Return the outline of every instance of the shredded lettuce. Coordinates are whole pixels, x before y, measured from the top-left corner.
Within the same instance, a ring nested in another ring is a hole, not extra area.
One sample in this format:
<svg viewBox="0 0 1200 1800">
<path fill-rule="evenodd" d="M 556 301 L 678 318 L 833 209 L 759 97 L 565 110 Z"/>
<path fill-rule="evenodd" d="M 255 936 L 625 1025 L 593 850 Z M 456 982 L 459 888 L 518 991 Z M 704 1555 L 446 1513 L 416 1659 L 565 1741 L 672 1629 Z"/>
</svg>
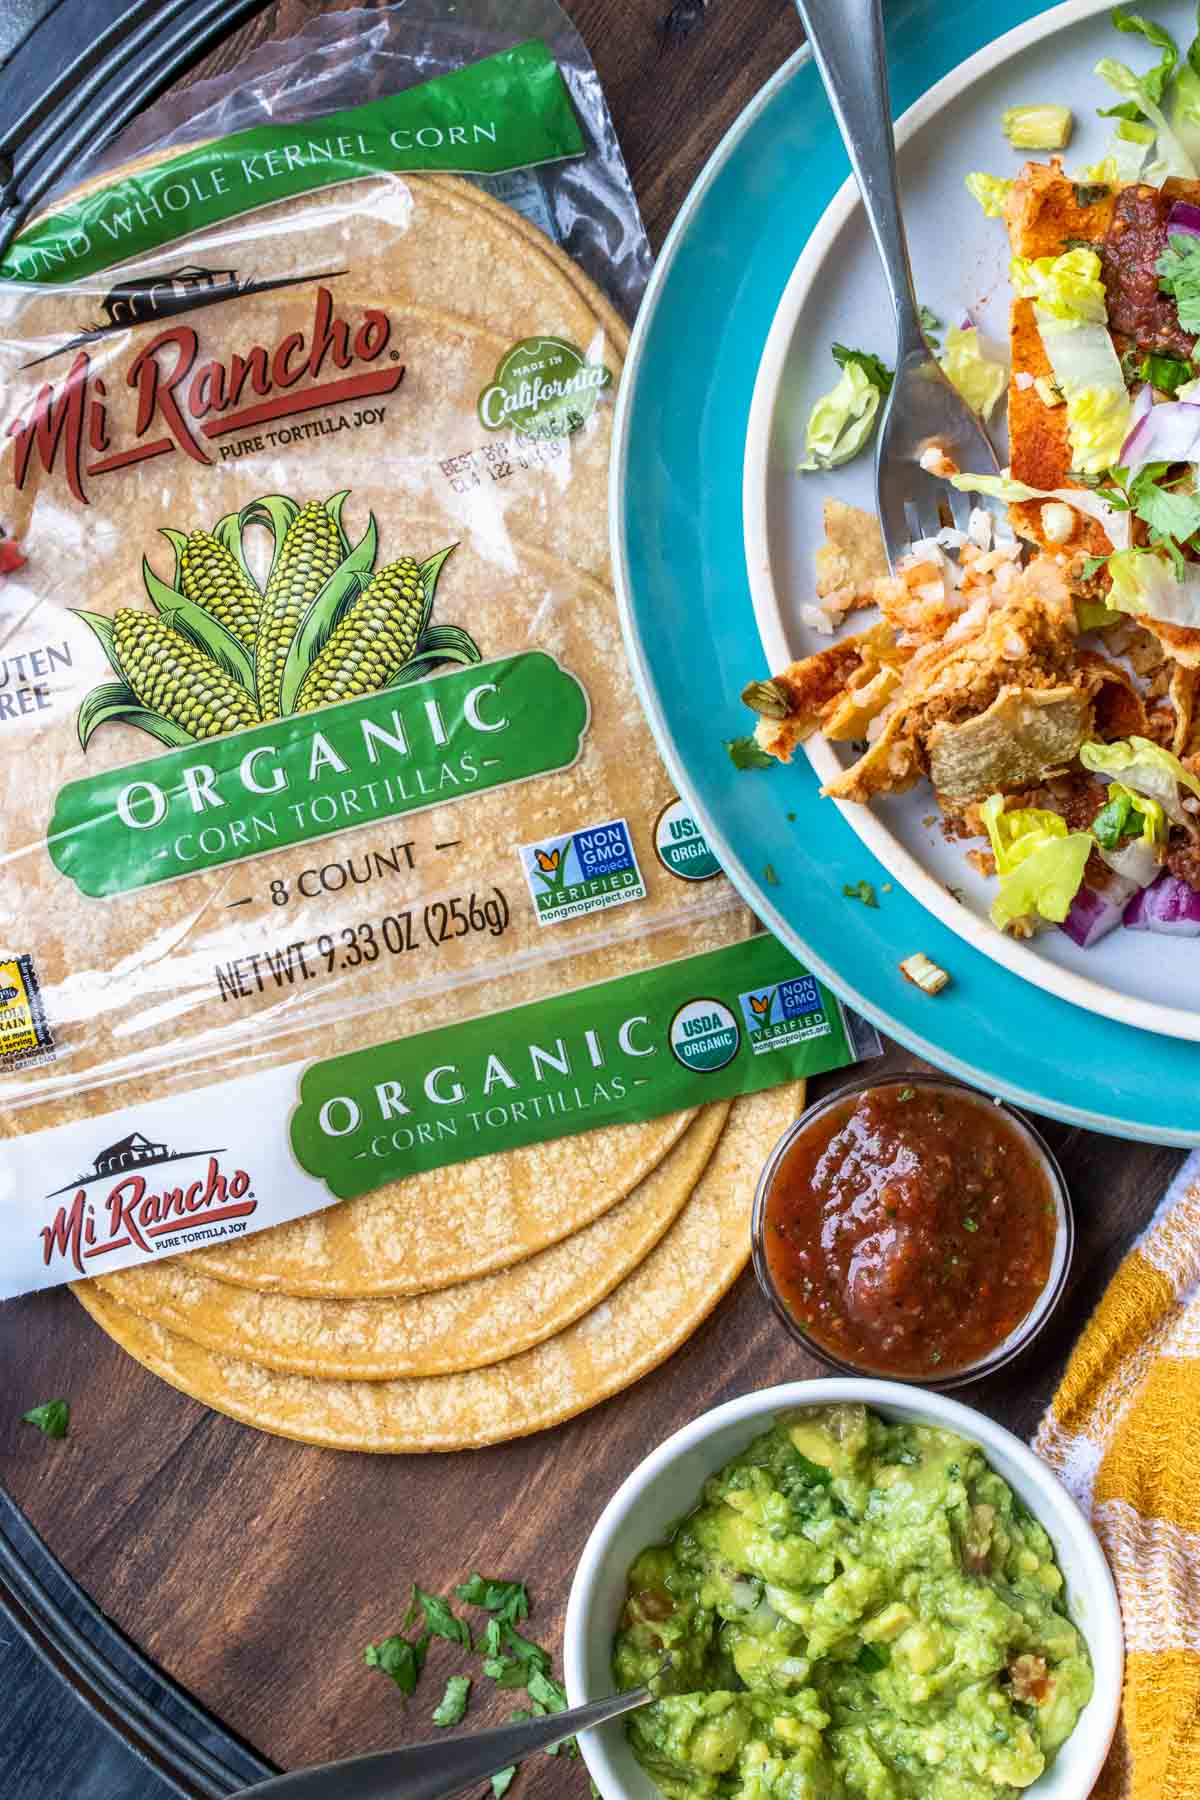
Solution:
<svg viewBox="0 0 1200 1800">
<path fill-rule="evenodd" d="M 1197 167 L 1176 135 L 1158 103 L 1165 81 L 1156 88 L 1152 78 L 1159 71 L 1155 70 L 1141 79 L 1126 65 L 1105 57 L 1095 66 L 1095 73 L 1101 77 L 1155 127 L 1157 155 L 1154 161 L 1143 173 L 1146 180 L 1159 184 L 1170 176 L 1197 179 Z M 1168 75 L 1175 60 L 1172 53 Z"/>
<path fill-rule="evenodd" d="M 1123 787 L 1158 804 L 1167 818 L 1179 823 L 1190 822 L 1182 804 L 1181 787 L 1200 798 L 1200 782 L 1172 752 L 1144 738 L 1132 736 L 1127 740 L 1112 743 L 1088 742 L 1081 746 L 1079 756 L 1083 766 L 1093 772 L 1119 779 Z"/>
<path fill-rule="evenodd" d="M 1136 616 L 1144 614 L 1176 625 L 1200 628 L 1200 565 L 1186 563 L 1182 578 L 1169 561 L 1155 550 L 1147 548 L 1125 548 L 1107 559 L 1111 581 L 1110 604 L 1118 610 Z"/>
<path fill-rule="evenodd" d="M 998 177 L 980 171 L 968 174 L 965 179 L 967 189 L 982 208 L 987 217 L 994 218 L 1003 216 L 1007 199 L 1015 184 L 1014 179 Z"/>
<path fill-rule="evenodd" d="M 1018 920 L 1037 917 L 1057 923 L 1065 919 L 1081 883 L 1093 840 L 1089 832 L 1069 832 L 1061 815 L 1042 808 L 1021 808 L 1005 812 L 1003 795 L 993 794 L 979 809 L 989 836 L 1000 879 L 999 888 L 990 910 L 991 921 L 1002 931 Z"/>
<path fill-rule="evenodd" d="M 1039 332 L 1057 384 L 1066 401 L 1073 467 L 1084 475 L 1100 474 L 1117 462 L 1129 426 L 1130 402 L 1120 362 L 1107 327 L 1107 301 L 1098 254 L 1080 246 L 1057 257 L 1029 259 L 1014 255 L 1009 266 L 1014 289 L 1021 297 L 1033 299 Z"/>
<path fill-rule="evenodd" d="M 1006 365 L 988 356 L 982 347 L 977 327 L 962 328 L 950 327 L 940 365 L 951 383 L 975 411 L 985 418 L 990 414 L 1007 390 L 1008 372 Z"/>
<path fill-rule="evenodd" d="M 950 485 L 961 491 L 978 493 L 1010 504 L 1036 500 L 1056 500 L 1071 505 L 1075 510 L 1100 524 L 1114 547 L 1121 549 L 1128 545 L 1130 538 L 1130 515 L 1128 511 L 1114 508 L 1097 492 L 1089 488 L 1065 488 L 1053 490 L 1041 490 L 1015 480 L 1007 471 L 1000 475 L 962 473 L 949 477 Z"/>
<path fill-rule="evenodd" d="M 1071 178 L 1076 185 L 1114 187 L 1122 177 L 1117 156 L 1111 152 L 1104 159 L 1094 164 L 1081 167 Z"/>
<path fill-rule="evenodd" d="M 828 470 L 848 462 L 867 444 L 873 432 L 881 400 L 880 389 L 869 380 L 859 361 L 848 361 L 836 386 L 816 402 L 810 414 L 806 431 L 806 457 L 798 466 L 800 471 Z"/>
<path fill-rule="evenodd" d="M 1085 387 L 1066 390 L 1068 431 L 1074 468 L 1081 474 L 1098 475 L 1117 463 L 1129 426 L 1130 402 L 1123 386 L 1120 393 L 1110 387 Z"/>
<path fill-rule="evenodd" d="M 1060 104 L 1046 103 L 1020 105 L 1005 109 L 1002 116 L 1002 128 L 1009 142 L 1014 148 L 1037 150 L 1055 150 L 1065 148 L 1072 133 L 1074 118 L 1070 108 Z"/>
<path fill-rule="evenodd" d="M 1172 129 L 1177 139 L 1191 159 L 1200 165 L 1200 49 L 1200 36 L 1193 42 L 1175 80 L 1170 117 Z"/>
<path fill-rule="evenodd" d="M 1046 256 L 1031 260 L 1021 256 L 1012 256 L 1010 263 L 1010 278 L 1015 292 L 1021 297 L 1034 300 L 1039 314 L 1066 326 L 1077 327 L 1090 323 L 1107 324 L 1107 303 L 1099 256 L 1094 250 L 1078 247 L 1056 257 Z"/>
</svg>

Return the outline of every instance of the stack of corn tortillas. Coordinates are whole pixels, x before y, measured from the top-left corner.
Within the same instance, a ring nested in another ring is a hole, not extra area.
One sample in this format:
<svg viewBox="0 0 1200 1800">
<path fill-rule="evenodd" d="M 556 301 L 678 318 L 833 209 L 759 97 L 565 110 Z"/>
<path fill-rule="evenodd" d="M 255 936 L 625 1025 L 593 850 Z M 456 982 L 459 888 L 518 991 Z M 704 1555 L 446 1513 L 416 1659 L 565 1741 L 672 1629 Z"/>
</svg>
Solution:
<svg viewBox="0 0 1200 1800">
<path fill-rule="evenodd" d="M 752 1195 L 766 1152 L 803 1106 L 803 1083 L 701 1109 L 656 1168 L 590 1226 L 501 1271 L 414 1296 L 358 1298 L 351 1285 L 339 1298 L 312 1298 L 235 1284 L 203 1272 L 203 1256 L 127 1271 L 75 1286 L 77 1295 L 103 1328 L 147 1367 L 186 1392 L 251 1425 L 326 1447 L 381 1452 L 452 1450 L 507 1440 L 557 1424 L 625 1388 L 671 1355 L 702 1322 L 746 1265 Z M 474 1209 L 487 1176 L 481 1163 L 445 1171 L 444 1213 Z M 250 1244 L 264 1273 L 273 1233 Z"/>
<path fill-rule="evenodd" d="M 407 1178 L 272 1231 L 75 1285 L 90 1315 L 140 1362 L 187 1393 L 253 1426 L 330 1447 L 382 1452 L 448 1450 L 514 1438 L 566 1419 L 625 1387 L 670 1355 L 705 1318 L 747 1262 L 753 1189 L 767 1152 L 803 1104 L 803 1084 L 499 1153 Z M 514 847 L 571 827 L 622 817 L 645 831 L 673 795 L 629 679 L 608 570 L 606 508 L 611 399 L 540 464 L 495 481 L 467 471 L 478 394 L 509 346 L 536 333 L 559 334 L 620 374 L 627 335 L 605 300 L 571 262 L 529 225 L 460 180 L 418 176 L 351 183 L 253 214 L 255 270 L 278 277 L 336 268 L 338 304 L 383 303 L 401 333 L 406 372 L 383 433 L 350 449 L 350 433 L 200 471 L 185 457 L 164 458 L 151 518 L 134 472 L 107 477 L 103 508 L 130 528 L 99 537 L 88 606 L 105 615 L 136 602 L 142 557 L 163 522 L 184 532 L 272 491 L 306 502 L 344 489 L 352 538 L 376 517 L 383 563 L 401 550 L 418 557 L 457 545 L 439 585 L 439 615 L 473 634 L 486 658 L 537 644 L 583 681 L 592 713 L 575 766 L 406 818 L 405 829 L 446 892 L 457 882 L 512 883 Z M 334 1055 L 728 944 L 749 928 L 723 882 L 685 883 L 643 855 L 644 900 L 547 930 L 523 912 L 483 973 L 469 967 L 474 945 L 447 944 L 437 980 L 414 982 L 402 962 L 283 995 L 261 992 L 219 1023 L 221 1072 L 252 1051 L 257 1066 Z M 68 1030 L 58 1070 L 98 1087 L 119 1068 L 123 1106 L 175 1090 L 212 1049 L 212 965 L 243 954 L 251 932 L 274 925 L 269 905 L 233 913 L 229 872 L 222 869 L 85 908 L 37 849 L 41 825 L 30 815 L 22 893 L 56 921 L 43 983 Z M 229 307 L 236 344 L 279 342 L 312 312 L 302 284 Z M 354 892 L 292 901 L 287 930 L 306 939 L 351 928 L 364 902 Z M 73 968 L 110 968 L 121 955 L 120 1009 L 107 1013 L 70 981 Z M 147 751 L 121 724 L 97 732 L 88 766 L 118 766 Z M 249 254 L 237 221 L 187 252 L 202 264 Z M 54 785 L 79 774 L 78 747 L 64 732 L 45 745 Z M 57 328 L 52 297 L 32 296 L 22 330 L 30 341 Z M 271 854 L 268 873 L 293 884 L 314 853 L 307 845 Z M 56 1124 L 78 1102 L 46 1093 L 21 1123 Z M 364 846 L 350 829 L 323 839 L 318 860 L 332 864 Z"/>
</svg>

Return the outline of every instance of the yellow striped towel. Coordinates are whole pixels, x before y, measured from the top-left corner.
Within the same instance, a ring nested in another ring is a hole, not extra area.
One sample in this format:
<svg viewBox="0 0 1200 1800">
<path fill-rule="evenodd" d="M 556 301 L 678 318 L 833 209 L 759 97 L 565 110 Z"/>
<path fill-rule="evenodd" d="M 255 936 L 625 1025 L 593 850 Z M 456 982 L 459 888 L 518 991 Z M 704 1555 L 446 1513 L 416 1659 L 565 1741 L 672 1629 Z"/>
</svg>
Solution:
<svg viewBox="0 0 1200 1800">
<path fill-rule="evenodd" d="M 1173 1182 L 1145 1233 L 1126 1256 L 1074 1350 L 1065 1374 L 1033 1443 L 1090 1516 L 1112 1567 L 1120 1596 L 1127 1650 L 1123 1714 L 1112 1752 L 1094 1794 L 1094 1800 L 1197 1800 L 1200 1795 L 1200 1159 L 1191 1157 Z"/>
</svg>

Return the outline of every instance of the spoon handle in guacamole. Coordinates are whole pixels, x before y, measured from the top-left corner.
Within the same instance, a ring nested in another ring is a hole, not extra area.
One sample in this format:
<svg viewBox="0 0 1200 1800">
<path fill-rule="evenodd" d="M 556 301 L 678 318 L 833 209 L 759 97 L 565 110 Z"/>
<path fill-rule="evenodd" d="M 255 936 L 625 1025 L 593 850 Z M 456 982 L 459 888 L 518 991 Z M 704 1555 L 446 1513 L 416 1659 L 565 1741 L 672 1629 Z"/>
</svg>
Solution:
<svg viewBox="0 0 1200 1800">
<path fill-rule="evenodd" d="M 549 1716 L 458 1737 L 442 1737 L 420 1745 L 343 1760 L 276 1777 L 241 1792 L 233 1800 L 344 1800 L 353 1793 L 354 1800 L 447 1800 L 529 1755 L 645 1705 L 654 1696 L 644 1687 Z"/>
</svg>

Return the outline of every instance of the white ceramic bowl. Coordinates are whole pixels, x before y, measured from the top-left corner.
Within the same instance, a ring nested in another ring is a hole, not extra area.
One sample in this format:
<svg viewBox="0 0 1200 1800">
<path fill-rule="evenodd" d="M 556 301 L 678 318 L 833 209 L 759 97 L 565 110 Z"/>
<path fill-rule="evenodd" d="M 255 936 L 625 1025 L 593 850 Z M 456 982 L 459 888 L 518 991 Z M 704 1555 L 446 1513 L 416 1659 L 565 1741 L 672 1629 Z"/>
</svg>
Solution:
<svg viewBox="0 0 1200 1800">
<path fill-rule="evenodd" d="M 708 1412 L 669 1438 L 632 1472 L 603 1511 L 584 1548 L 570 1594 L 564 1636 L 565 1679 L 571 1706 L 612 1693 L 611 1652 L 630 1564 L 644 1547 L 662 1539 L 672 1523 L 696 1505 L 705 1479 L 742 1451 L 780 1412 L 850 1400 L 865 1403 L 889 1419 L 941 1426 L 980 1444 L 989 1461 L 1047 1530 L 1066 1580 L 1070 1615 L 1087 1639 L 1096 1677 L 1093 1698 L 1048 1773 L 1026 1791 L 1031 1800 L 1087 1800 L 1106 1756 L 1116 1724 L 1121 1695 L 1123 1660 L 1122 1628 L 1114 1583 L 1097 1540 L 1083 1513 L 1045 1465 L 1013 1435 L 978 1412 L 942 1395 L 880 1380 L 837 1378 L 788 1384 L 742 1396 Z M 582 1754 L 604 1800 L 661 1800 L 658 1791 L 636 1763 L 619 1722 L 581 1737 Z"/>
</svg>

